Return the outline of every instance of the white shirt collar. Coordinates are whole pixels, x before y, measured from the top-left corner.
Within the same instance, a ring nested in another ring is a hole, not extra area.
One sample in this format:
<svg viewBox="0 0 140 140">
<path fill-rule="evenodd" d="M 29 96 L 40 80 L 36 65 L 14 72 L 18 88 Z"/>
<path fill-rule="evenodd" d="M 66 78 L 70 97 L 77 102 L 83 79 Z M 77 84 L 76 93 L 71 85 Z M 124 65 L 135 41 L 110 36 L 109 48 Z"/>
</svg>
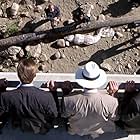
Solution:
<svg viewBox="0 0 140 140">
<path fill-rule="evenodd" d="M 17 87 L 17 88 L 20 87 L 30 87 L 34 86 L 33 83 L 28 84 L 24 84 L 20 83 Z"/>
</svg>

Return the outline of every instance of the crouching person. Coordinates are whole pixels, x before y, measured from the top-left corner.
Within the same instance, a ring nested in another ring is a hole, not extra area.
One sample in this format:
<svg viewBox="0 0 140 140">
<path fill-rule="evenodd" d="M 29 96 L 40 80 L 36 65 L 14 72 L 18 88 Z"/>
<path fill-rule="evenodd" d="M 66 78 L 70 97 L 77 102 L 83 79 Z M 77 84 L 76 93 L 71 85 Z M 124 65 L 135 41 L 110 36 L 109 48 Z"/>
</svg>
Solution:
<svg viewBox="0 0 140 140">
<path fill-rule="evenodd" d="M 32 82 L 36 75 L 37 68 L 35 62 L 30 58 L 28 59 L 23 59 L 19 64 L 17 68 L 17 73 L 19 78 L 21 82 L 17 89 L 1 93 L 0 100 L 0 115 L 4 114 L 4 113 L 8 112 L 10 117 L 12 121 L 12 125 L 15 127 L 19 127 L 24 131 L 32 131 L 35 133 L 46 133 L 49 129 L 53 127 L 53 122 L 55 118 L 56 116 L 57 118 L 57 110 L 55 102 L 53 97 L 51 93 L 44 91 L 33 86 Z"/>
</svg>

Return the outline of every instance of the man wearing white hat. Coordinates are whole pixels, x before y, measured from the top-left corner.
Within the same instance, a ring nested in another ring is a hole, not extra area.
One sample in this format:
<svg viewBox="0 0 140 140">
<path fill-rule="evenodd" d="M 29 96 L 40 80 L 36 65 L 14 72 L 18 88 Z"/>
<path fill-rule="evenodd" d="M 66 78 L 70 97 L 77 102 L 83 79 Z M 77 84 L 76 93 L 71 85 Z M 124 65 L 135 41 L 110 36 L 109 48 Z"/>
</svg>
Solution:
<svg viewBox="0 0 140 140">
<path fill-rule="evenodd" d="M 118 89 L 118 87 L 115 82 L 111 81 L 110 83 L 109 81 L 109 88 L 108 92 L 110 95 L 107 94 L 107 91 L 102 92 L 97 89 L 102 87 L 106 84 L 107 78 L 106 73 L 101 69 L 99 67 L 96 63 L 91 61 L 87 63 L 84 67 L 85 68 L 79 68 L 76 73 L 75 77 L 78 84 L 84 88 L 84 92 L 77 92 L 79 93 L 74 92 L 64 97 L 65 112 L 63 116 L 68 117 L 69 123 L 70 125 L 68 129 L 69 133 L 73 135 L 77 134 L 81 136 L 86 135 L 90 135 L 94 138 L 99 136 L 99 134 L 103 134 L 105 132 L 111 132 L 115 131 L 115 125 L 113 121 L 116 117 L 117 112 L 118 102 L 117 98 L 113 97 L 113 95 Z M 68 87 L 68 84 L 64 84 L 64 89 Z"/>
</svg>

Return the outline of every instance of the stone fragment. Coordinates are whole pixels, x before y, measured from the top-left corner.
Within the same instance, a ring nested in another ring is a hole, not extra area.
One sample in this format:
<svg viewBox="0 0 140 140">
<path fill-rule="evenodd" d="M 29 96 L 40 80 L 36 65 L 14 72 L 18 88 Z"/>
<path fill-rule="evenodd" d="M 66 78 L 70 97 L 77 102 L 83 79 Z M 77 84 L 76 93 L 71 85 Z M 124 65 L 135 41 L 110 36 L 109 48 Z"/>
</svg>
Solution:
<svg viewBox="0 0 140 140">
<path fill-rule="evenodd" d="M 80 47 L 76 45 L 77 46 L 73 46 L 74 49 L 78 49 Z"/>
<path fill-rule="evenodd" d="M 21 47 L 17 46 L 12 46 L 8 48 L 8 52 L 9 54 L 15 56 L 13 55 L 17 55 L 17 53 L 19 53 L 21 49 Z"/>
<path fill-rule="evenodd" d="M 115 35 L 112 39 L 113 41 L 117 40 L 117 37 Z"/>
<path fill-rule="evenodd" d="M 6 33 L 7 30 L 7 26 L 5 25 L 1 25 L 0 28 L 0 32 L 2 33 Z"/>
<path fill-rule="evenodd" d="M 140 43 L 140 37 L 139 38 L 135 38 L 137 39 L 134 41 L 135 44 Z"/>
<path fill-rule="evenodd" d="M 3 15 L 3 12 L 1 8 L 0 10 L 0 17 L 4 16 Z"/>
<path fill-rule="evenodd" d="M 62 53 L 61 56 L 61 58 L 66 58 L 65 54 Z"/>
<path fill-rule="evenodd" d="M 130 32 L 132 30 L 128 28 L 127 31 Z"/>
<path fill-rule="evenodd" d="M 39 5 L 38 5 L 34 8 L 34 12 L 36 12 L 40 13 L 41 12 L 43 8 Z"/>
<path fill-rule="evenodd" d="M 46 54 L 42 53 L 39 57 L 39 61 L 42 62 L 44 62 L 48 60 L 48 56 L 47 58 Z"/>
<path fill-rule="evenodd" d="M 54 54 L 54 59 L 60 59 L 61 57 L 61 55 L 59 51 Z"/>
<path fill-rule="evenodd" d="M 110 64 L 106 63 L 102 63 L 101 66 L 105 71 L 111 71 L 112 70 L 112 66 Z"/>
<path fill-rule="evenodd" d="M 24 11 L 20 13 L 20 16 L 23 17 L 29 17 L 30 18 L 29 12 L 28 11 Z"/>
<path fill-rule="evenodd" d="M 12 16 L 16 16 L 18 12 L 19 8 L 19 4 L 18 4 L 14 2 L 11 7 L 10 12 L 11 12 L 10 15 Z"/>
<path fill-rule="evenodd" d="M 97 19 L 98 21 L 102 21 L 106 20 L 105 15 L 101 14 L 100 14 Z"/>
<path fill-rule="evenodd" d="M 38 69 L 40 71 L 44 72 L 48 72 L 48 68 L 47 65 L 43 64 L 39 66 Z"/>
<path fill-rule="evenodd" d="M 117 37 L 120 37 L 121 38 L 125 36 L 121 33 L 117 31 L 116 33 Z"/>
<path fill-rule="evenodd" d="M 42 48 L 40 44 L 33 46 L 28 46 L 30 45 L 26 46 L 25 50 L 28 52 L 29 52 L 30 55 L 35 58 L 39 58 L 40 54 L 41 56 Z"/>
<path fill-rule="evenodd" d="M 125 32 L 125 30 L 126 29 L 122 28 L 122 32 Z"/>
<path fill-rule="evenodd" d="M 67 24 L 71 24 L 75 22 L 74 21 L 73 19 L 68 19 L 67 22 Z"/>
<path fill-rule="evenodd" d="M 22 48 L 19 53 L 18 52 L 18 56 L 21 58 L 24 57 L 25 53 L 24 55 L 24 52 Z"/>
<path fill-rule="evenodd" d="M 17 68 L 18 64 L 18 62 L 14 63 L 16 68 Z"/>
<path fill-rule="evenodd" d="M 58 47 L 62 47 L 61 48 L 65 47 L 65 40 L 63 39 L 58 39 L 56 43 Z"/>
<path fill-rule="evenodd" d="M 9 69 L 7 68 L 3 68 L 2 71 L 5 72 L 9 72 Z"/>
<path fill-rule="evenodd" d="M 68 48 L 70 46 L 70 42 L 69 41 L 65 41 L 65 44 Z"/>
<path fill-rule="evenodd" d="M 133 68 L 131 66 L 129 62 L 126 66 L 126 68 L 131 69 Z"/>
<path fill-rule="evenodd" d="M 3 65 L 0 65 L 0 71 L 2 71 L 3 67 Z"/>
</svg>

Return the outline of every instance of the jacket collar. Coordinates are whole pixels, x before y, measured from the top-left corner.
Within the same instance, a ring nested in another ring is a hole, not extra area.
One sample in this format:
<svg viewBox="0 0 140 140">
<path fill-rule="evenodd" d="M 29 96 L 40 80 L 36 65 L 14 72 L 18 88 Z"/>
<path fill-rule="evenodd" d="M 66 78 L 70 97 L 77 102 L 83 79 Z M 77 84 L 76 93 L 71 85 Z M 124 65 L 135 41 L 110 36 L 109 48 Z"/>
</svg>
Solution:
<svg viewBox="0 0 140 140">
<path fill-rule="evenodd" d="M 98 89 L 84 89 L 84 94 L 86 95 L 87 94 L 91 94 L 98 93 Z"/>
</svg>

